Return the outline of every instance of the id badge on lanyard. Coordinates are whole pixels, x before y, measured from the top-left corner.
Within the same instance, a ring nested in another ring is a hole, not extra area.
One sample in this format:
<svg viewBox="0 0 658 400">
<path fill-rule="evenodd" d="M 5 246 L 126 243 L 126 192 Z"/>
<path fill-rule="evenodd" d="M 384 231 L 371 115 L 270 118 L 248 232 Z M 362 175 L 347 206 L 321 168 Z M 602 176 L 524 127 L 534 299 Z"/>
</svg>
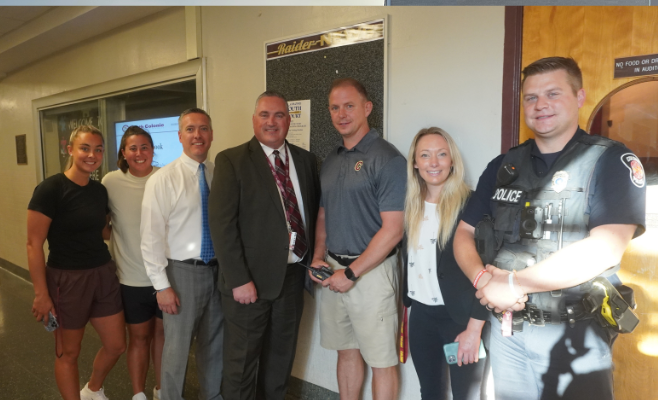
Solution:
<svg viewBox="0 0 658 400">
<path fill-rule="evenodd" d="M 297 232 L 291 231 L 289 229 L 289 249 L 290 251 L 294 250 L 294 248 L 297 236 Z"/>
<path fill-rule="evenodd" d="M 286 223 L 289 235 L 289 249 L 290 251 L 294 250 L 295 245 L 297 237 L 297 232 L 294 232 L 292 229 L 288 219 L 288 213 L 285 206 L 285 186 L 287 182 L 281 182 L 268 156 L 267 158 L 268 164 L 274 177 L 282 199 L 284 202 L 284 211 L 286 219 Z M 285 148 L 286 162 L 284 168 L 286 180 L 290 179 L 289 176 L 289 164 L 290 160 L 288 152 L 286 146 Z"/>
</svg>

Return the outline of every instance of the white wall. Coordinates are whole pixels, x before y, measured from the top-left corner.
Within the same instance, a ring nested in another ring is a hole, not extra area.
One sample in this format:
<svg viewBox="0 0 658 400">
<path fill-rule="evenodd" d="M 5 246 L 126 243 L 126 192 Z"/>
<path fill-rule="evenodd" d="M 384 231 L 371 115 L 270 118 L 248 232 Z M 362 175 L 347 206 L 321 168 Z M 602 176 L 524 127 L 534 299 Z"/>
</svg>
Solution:
<svg viewBox="0 0 658 400">
<path fill-rule="evenodd" d="M 37 128 L 32 126 L 32 101 L 42 97 L 186 61 L 184 8 L 180 7 L 167 10 L 107 33 L 28 66 L 0 81 L 0 257 L 27 269 L 26 242 L 26 218 L 27 206 L 37 182 L 35 143 L 35 132 Z M 15 135 L 27 134 L 28 165 L 16 165 Z"/>
<path fill-rule="evenodd" d="M 209 109 L 213 119 L 215 141 L 211 150 L 213 154 L 249 140 L 253 134 L 251 120 L 255 98 L 265 89 L 264 50 L 263 44 L 267 41 L 343 26 L 348 23 L 377 18 L 386 13 L 390 15 L 388 74 L 389 95 L 388 122 L 389 140 L 406 156 L 412 138 L 419 129 L 434 125 L 444 128 L 454 136 L 465 157 L 469 184 L 474 185 L 488 162 L 500 152 L 501 101 L 504 25 L 504 7 L 236 7 L 206 8 L 202 9 L 203 49 L 208 62 Z M 322 349 L 319 344 L 319 328 L 316 301 L 307 295 L 296 360 L 293 371 L 294 376 L 334 391 L 338 391 L 335 374 L 336 353 Z M 409 362 L 401 368 L 401 399 L 419 399 L 419 387 L 413 365 Z M 372 398 L 369 385 L 363 398 Z"/>
<path fill-rule="evenodd" d="M 504 7 L 204 7 L 202 13 L 203 46 L 208 62 L 209 107 L 215 131 L 215 141 L 211 150 L 212 155 L 248 140 L 253 134 L 250 121 L 254 100 L 265 88 L 264 54 L 263 45 L 266 41 L 309 33 L 390 14 L 388 74 L 389 95 L 388 122 L 389 140 L 406 155 L 412 137 L 421 128 L 436 125 L 451 133 L 466 156 L 469 184 L 474 186 L 486 163 L 498 153 L 500 148 L 501 102 L 504 26 Z"/>
<path fill-rule="evenodd" d="M 453 135 L 465 156 L 469 183 L 473 186 L 488 161 L 497 155 L 500 147 L 501 101 L 504 25 L 504 8 L 498 7 L 203 7 L 202 12 L 202 38 L 204 55 L 207 59 L 207 79 L 209 111 L 213 118 L 215 140 L 210 155 L 249 140 L 253 133 L 250 122 L 254 100 L 265 88 L 264 41 L 298 35 L 389 15 L 388 80 L 389 93 L 388 124 L 389 139 L 405 155 L 413 136 L 420 128 L 438 125 Z M 175 8 L 110 32 L 29 66 L 0 81 L 0 253 L 0 257 L 26 268 L 26 206 L 37 183 L 34 151 L 35 129 L 32 125 L 32 101 L 42 97 L 178 63 L 185 62 L 185 20 L 182 8 Z M 335 372 L 336 354 L 320 348 L 316 302 L 308 296 L 293 375 L 337 392 Z M 418 383 L 412 364 L 401 367 L 402 378 L 401 399 L 419 398 Z M 16 166 L 14 135 L 28 133 L 29 166 Z M 365 398 L 372 397 L 367 386 Z"/>
</svg>

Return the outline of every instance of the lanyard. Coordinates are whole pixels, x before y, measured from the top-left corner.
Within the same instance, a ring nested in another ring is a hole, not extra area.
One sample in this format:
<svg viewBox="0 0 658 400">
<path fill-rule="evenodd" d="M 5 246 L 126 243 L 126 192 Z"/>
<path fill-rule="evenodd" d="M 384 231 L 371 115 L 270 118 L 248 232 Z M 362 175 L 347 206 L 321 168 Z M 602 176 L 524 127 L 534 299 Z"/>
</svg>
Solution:
<svg viewBox="0 0 658 400">
<path fill-rule="evenodd" d="M 288 147 L 284 145 L 285 156 L 286 160 L 284 164 L 285 183 L 281 181 L 278 174 L 275 169 L 268 155 L 266 158 L 272 174 L 275 180 L 281 196 L 284 201 L 284 210 L 286 218 L 288 224 L 289 218 L 287 207 L 285 207 L 285 202 L 288 198 L 287 193 L 285 187 L 290 179 L 289 174 L 289 162 L 290 158 L 288 154 L 287 148 Z"/>
</svg>

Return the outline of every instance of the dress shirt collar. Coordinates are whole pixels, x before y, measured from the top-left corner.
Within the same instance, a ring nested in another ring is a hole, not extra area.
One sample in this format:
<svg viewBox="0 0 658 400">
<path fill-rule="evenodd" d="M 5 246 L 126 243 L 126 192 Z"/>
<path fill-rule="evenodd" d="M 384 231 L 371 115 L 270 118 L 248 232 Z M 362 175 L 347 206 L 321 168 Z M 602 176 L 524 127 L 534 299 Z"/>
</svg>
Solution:
<svg viewBox="0 0 658 400">
<path fill-rule="evenodd" d="M 198 173 L 200 163 L 186 155 L 185 153 L 182 153 L 180 159 L 183 165 L 184 165 L 194 174 Z M 208 168 L 208 159 L 207 156 L 203 163 L 206 167 L 206 172 Z"/>
<path fill-rule="evenodd" d="M 259 143 L 269 160 L 274 151 L 277 150 L 279 151 L 279 155 L 283 163 L 287 162 L 285 158 L 286 154 L 285 147 L 286 147 L 286 143 L 284 140 L 284 144 L 277 149 L 274 149 L 267 146 L 260 142 Z"/>
</svg>

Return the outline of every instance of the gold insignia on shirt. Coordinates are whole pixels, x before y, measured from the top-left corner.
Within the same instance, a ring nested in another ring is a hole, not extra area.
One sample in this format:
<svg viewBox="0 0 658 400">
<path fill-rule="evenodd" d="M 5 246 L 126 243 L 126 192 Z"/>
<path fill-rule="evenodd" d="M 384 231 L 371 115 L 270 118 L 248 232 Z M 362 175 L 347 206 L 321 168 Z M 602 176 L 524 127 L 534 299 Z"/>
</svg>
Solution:
<svg viewBox="0 0 658 400">
<path fill-rule="evenodd" d="M 421 245 L 419 245 L 418 250 L 424 250 L 424 247 Z"/>
<path fill-rule="evenodd" d="M 423 278 L 422 274 L 419 274 L 418 278 L 420 279 L 424 279 Z"/>
<path fill-rule="evenodd" d="M 428 221 L 429 219 L 428 215 L 427 217 L 426 215 L 423 219 L 423 221 Z"/>
<path fill-rule="evenodd" d="M 355 165 L 354 170 L 358 172 L 359 171 L 360 171 L 363 165 L 363 161 L 358 161 Z"/>
</svg>

